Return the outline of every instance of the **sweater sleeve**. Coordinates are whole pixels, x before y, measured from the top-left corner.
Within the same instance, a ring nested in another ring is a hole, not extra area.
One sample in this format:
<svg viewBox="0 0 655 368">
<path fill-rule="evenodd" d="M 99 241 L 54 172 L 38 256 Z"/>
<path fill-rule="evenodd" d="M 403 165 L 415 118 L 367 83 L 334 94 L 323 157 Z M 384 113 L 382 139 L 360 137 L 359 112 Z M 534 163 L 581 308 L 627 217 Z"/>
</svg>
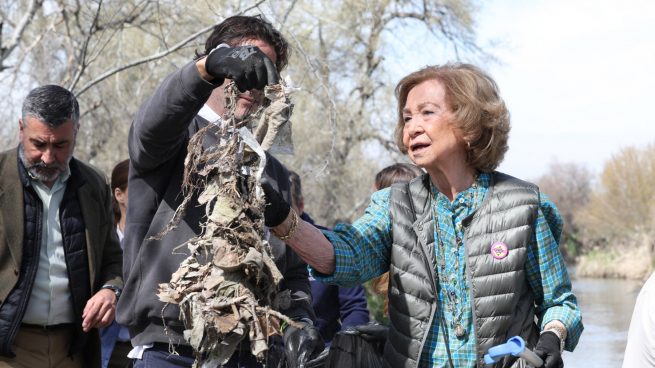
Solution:
<svg viewBox="0 0 655 368">
<path fill-rule="evenodd" d="M 339 307 L 341 323 L 341 328 L 345 329 L 349 327 L 365 324 L 369 322 L 369 312 L 367 307 L 367 303 L 365 291 L 361 284 L 353 287 L 339 287 L 339 291 L 338 295 L 339 299 Z"/>
<path fill-rule="evenodd" d="M 369 205 L 364 215 L 355 221 L 352 225 L 344 224 L 337 225 L 333 231 L 323 229 L 323 233 L 332 244 L 335 252 L 335 272 L 331 275 L 321 274 L 312 268 L 310 270 L 313 276 L 319 281 L 347 287 L 351 287 L 380 275 L 389 270 L 392 239 L 391 215 L 389 210 L 390 188 L 385 188 L 373 194 Z"/>
<path fill-rule="evenodd" d="M 187 130 L 190 123 L 211 94 L 216 85 L 202 79 L 196 67 L 195 62 L 191 62 L 169 75 L 155 91 L 153 95 L 142 105 L 137 113 L 130 130 L 128 143 L 131 163 L 136 170 L 143 171 L 154 168 L 171 159 L 183 145 L 187 136 Z"/>
</svg>

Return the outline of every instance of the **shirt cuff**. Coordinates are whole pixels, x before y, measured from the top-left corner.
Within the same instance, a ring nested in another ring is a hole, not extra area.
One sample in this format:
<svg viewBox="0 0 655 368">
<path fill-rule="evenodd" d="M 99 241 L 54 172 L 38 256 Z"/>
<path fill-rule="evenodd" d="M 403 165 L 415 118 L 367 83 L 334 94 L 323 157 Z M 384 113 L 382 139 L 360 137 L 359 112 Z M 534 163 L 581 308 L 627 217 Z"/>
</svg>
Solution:
<svg viewBox="0 0 655 368">
<path fill-rule="evenodd" d="M 312 266 L 308 266 L 310 275 L 322 283 L 339 284 L 348 278 L 349 274 L 346 265 L 339 259 L 343 259 L 345 254 L 349 254 L 351 250 L 348 246 L 341 242 L 338 236 L 333 232 L 329 230 L 321 230 L 324 235 L 333 246 L 335 255 L 335 271 L 331 274 L 323 274 L 316 270 Z"/>
<path fill-rule="evenodd" d="M 564 349 L 568 351 L 573 351 L 578 342 L 578 341 L 583 329 L 579 314 L 573 313 L 569 308 L 562 306 L 555 306 L 548 309 L 545 313 L 540 325 L 540 329 L 543 330 L 548 323 L 555 320 L 560 321 L 565 327 L 567 331 L 567 336 L 565 342 Z"/>
</svg>

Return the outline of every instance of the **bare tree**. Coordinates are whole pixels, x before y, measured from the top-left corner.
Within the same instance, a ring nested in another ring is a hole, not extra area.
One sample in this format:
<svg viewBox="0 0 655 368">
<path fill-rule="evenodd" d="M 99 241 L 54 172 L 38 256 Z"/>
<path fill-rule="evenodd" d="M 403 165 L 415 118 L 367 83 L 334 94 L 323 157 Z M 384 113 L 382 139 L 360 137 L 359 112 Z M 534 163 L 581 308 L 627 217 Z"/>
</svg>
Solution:
<svg viewBox="0 0 655 368">
<path fill-rule="evenodd" d="M 136 0 L 121 1 L 39 0 L 24 1 L 0 0 L 2 23 L 3 51 L 0 98 L 4 121 L 16 121 L 21 100 L 28 90 L 39 84 L 56 83 L 67 86 L 77 93 L 83 110 L 83 122 L 75 155 L 106 170 L 127 156 L 127 134 L 132 118 L 138 107 L 169 72 L 190 60 L 209 29 L 225 17 L 244 11 L 250 14 L 262 14 L 286 34 L 294 49 L 287 75 L 300 90 L 295 96 L 294 131 L 296 138 L 296 156 L 280 158 L 302 174 L 307 184 L 308 208 L 325 224 L 337 218 L 352 219 L 365 203 L 372 186 L 373 175 L 381 166 L 402 159 L 393 143 L 392 134 L 395 118 L 393 90 L 396 81 L 390 76 L 387 56 L 399 41 L 394 35 L 400 31 L 410 35 L 414 29 L 429 34 L 421 41 L 426 48 L 447 44 L 459 55 L 487 56 L 476 46 L 473 16 L 475 11 L 470 0 L 440 0 L 427 2 L 418 0 L 340 0 L 329 2 L 302 0 L 253 1 L 227 0 L 222 1 Z M 9 124 L 0 131 L 0 140 L 6 146 L 16 141 L 17 124 Z M 14 24 L 9 19 L 22 20 Z"/>
<path fill-rule="evenodd" d="M 7 121 L 16 121 L 22 97 L 34 86 L 49 83 L 63 84 L 77 94 L 82 110 L 83 121 L 75 155 L 108 170 L 117 161 L 127 156 L 126 137 L 132 117 L 139 105 L 166 75 L 181 63 L 191 60 L 202 36 L 225 17 L 208 10 L 208 4 L 200 1 L 184 4 L 186 12 L 179 12 L 181 2 L 170 0 L 90 1 L 68 0 L 43 0 L 16 4 L 8 0 L 1 0 L 2 23 L 11 26 L 3 28 L 4 34 L 12 34 L 12 43 L 3 49 L 3 71 L 0 75 L 4 88 L 0 92 L 7 109 L 3 109 Z M 6 146 L 16 141 L 17 124 L 2 127 L 1 140 Z M 22 13 L 22 21 L 16 25 L 8 23 L 7 19 L 16 17 Z M 261 0 L 234 12 L 251 10 L 265 0 Z M 206 24 L 201 29 L 197 24 Z"/>
<path fill-rule="evenodd" d="M 622 150 L 611 158 L 605 165 L 597 187 L 593 190 L 588 204 L 580 215 L 580 224 L 585 230 L 587 241 L 591 244 L 605 244 L 613 241 L 639 238 L 645 235 L 652 237 L 655 231 L 655 188 L 652 184 L 655 179 L 655 144 L 643 148 L 629 147 Z"/>
<path fill-rule="evenodd" d="M 29 0 L 26 4 L 14 3 L 9 6 L 3 3 L 2 12 L 0 15 L 0 72 L 7 68 L 5 62 L 22 41 L 25 30 L 35 17 L 36 13 L 43 4 L 43 0 Z M 11 29 L 11 33 L 8 41 L 4 42 L 3 33 L 5 22 Z M 11 21 L 10 13 L 20 13 L 18 24 L 13 24 Z"/>
<path fill-rule="evenodd" d="M 296 99 L 297 105 L 293 118 L 295 135 L 305 144 L 297 146 L 297 153 L 288 163 L 305 177 L 309 210 L 324 223 L 329 224 L 338 218 L 351 219 L 360 213 L 352 208 L 361 209 L 362 199 L 367 199 L 373 185 L 374 173 L 391 162 L 402 160 L 392 138 L 392 134 L 396 119 L 393 89 L 396 81 L 392 80 L 385 58 L 399 41 L 393 34 L 424 31 L 431 35 L 422 42 L 427 49 L 444 43 L 453 47 L 456 53 L 486 57 L 475 41 L 472 3 L 468 1 L 414 1 L 386 0 L 374 1 L 346 0 L 329 2 L 302 1 L 287 1 L 285 6 L 278 6 L 273 15 L 283 29 L 287 31 L 295 49 L 289 73 L 291 79 L 303 90 Z"/>
<path fill-rule="evenodd" d="M 560 244 L 564 246 L 562 249 L 567 257 L 574 257 L 578 251 L 582 250 L 582 245 L 578 216 L 579 212 L 587 205 L 591 191 L 593 175 L 589 169 L 583 165 L 575 163 L 565 163 L 556 161 L 551 163 L 547 172 L 536 181 L 539 187 L 541 192 L 547 194 L 550 199 L 555 203 L 561 215 L 564 222 L 563 234 Z M 569 247 L 566 246 L 569 241 L 571 243 Z M 569 253 L 574 251 L 574 255 Z"/>
</svg>

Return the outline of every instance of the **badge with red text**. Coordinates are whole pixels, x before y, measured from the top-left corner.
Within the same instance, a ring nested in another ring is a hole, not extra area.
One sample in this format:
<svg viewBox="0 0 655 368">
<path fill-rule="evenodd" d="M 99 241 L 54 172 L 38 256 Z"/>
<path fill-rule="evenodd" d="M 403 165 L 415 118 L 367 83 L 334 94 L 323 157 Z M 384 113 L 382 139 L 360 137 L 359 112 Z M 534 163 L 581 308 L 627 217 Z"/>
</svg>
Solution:
<svg viewBox="0 0 655 368">
<path fill-rule="evenodd" d="M 508 255 L 509 251 L 508 246 L 504 243 L 499 241 L 492 244 L 490 250 L 491 254 L 494 258 L 498 260 L 503 259 Z"/>
</svg>

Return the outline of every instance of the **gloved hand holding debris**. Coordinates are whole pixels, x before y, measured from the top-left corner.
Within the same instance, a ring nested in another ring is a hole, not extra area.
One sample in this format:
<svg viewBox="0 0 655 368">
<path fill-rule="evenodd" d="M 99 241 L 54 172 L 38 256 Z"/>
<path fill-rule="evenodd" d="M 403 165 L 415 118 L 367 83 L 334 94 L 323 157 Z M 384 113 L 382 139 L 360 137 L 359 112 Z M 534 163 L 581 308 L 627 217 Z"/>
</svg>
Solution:
<svg viewBox="0 0 655 368">
<path fill-rule="evenodd" d="M 305 325 L 301 328 L 296 328 L 292 326 L 288 326 L 283 333 L 284 346 L 287 364 L 287 368 L 304 368 L 306 363 L 321 353 L 324 348 L 324 343 L 317 329 L 311 324 L 307 322 L 301 322 Z"/>
<path fill-rule="evenodd" d="M 240 46 L 232 48 L 220 45 L 210 52 L 205 61 L 205 68 L 208 73 L 215 78 L 212 82 L 218 85 L 222 85 L 225 78 L 233 80 L 240 91 L 246 91 L 252 89 L 257 89 L 262 90 L 265 86 L 279 83 L 279 77 L 272 61 L 256 46 Z"/>
</svg>

